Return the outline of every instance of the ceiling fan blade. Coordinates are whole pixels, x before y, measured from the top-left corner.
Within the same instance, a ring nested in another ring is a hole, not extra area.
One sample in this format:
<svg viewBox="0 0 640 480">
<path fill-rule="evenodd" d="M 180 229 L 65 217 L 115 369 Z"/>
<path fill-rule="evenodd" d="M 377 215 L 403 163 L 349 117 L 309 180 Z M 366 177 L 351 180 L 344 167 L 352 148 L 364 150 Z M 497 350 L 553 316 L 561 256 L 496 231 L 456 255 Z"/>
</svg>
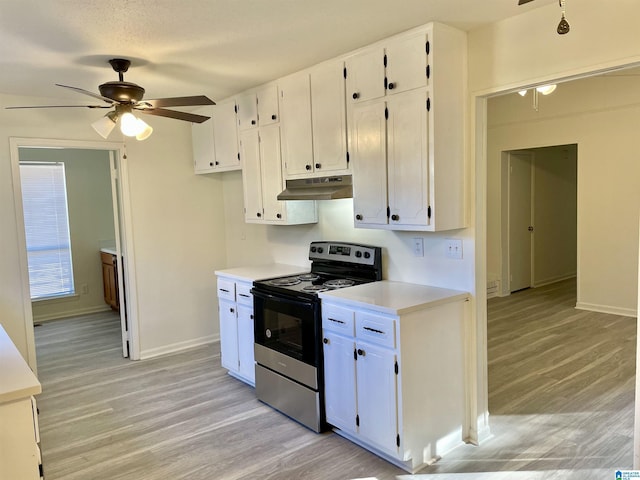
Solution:
<svg viewBox="0 0 640 480">
<path fill-rule="evenodd" d="M 5 109 L 31 109 L 54 108 L 89 108 L 93 109 L 100 108 L 98 109 L 112 108 L 111 105 L 55 105 L 42 105 L 40 106 L 13 106 L 5 107 Z"/>
<path fill-rule="evenodd" d="M 518 5 L 522 5 L 530 2 L 534 0 L 519 0 L 518 3 Z"/>
<path fill-rule="evenodd" d="M 147 114 L 171 118 L 180 120 L 187 121 L 194 123 L 202 123 L 211 117 L 206 116 L 160 108 L 136 108 L 136 111 Z"/>
<path fill-rule="evenodd" d="M 144 100 L 140 103 L 149 103 L 153 108 L 162 107 L 191 106 L 211 105 L 215 105 L 215 102 L 203 95 L 197 96 L 178 97 L 170 98 L 165 98 L 146 100 Z"/>
<path fill-rule="evenodd" d="M 111 104 L 113 104 L 114 100 L 86 90 L 76 87 L 59 84 L 54 85 L 73 90 L 80 93 L 90 96 L 94 98 L 102 100 Z"/>
</svg>

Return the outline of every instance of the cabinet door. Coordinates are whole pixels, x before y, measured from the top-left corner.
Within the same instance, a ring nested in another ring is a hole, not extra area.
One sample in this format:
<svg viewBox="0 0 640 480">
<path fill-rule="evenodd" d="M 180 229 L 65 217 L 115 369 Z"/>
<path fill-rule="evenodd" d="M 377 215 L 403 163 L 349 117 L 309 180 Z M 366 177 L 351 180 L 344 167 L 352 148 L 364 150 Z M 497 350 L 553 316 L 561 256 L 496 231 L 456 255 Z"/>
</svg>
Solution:
<svg viewBox="0 0 640 480">
<path fill-rule="evenodd" d="M 237 124 L 236 105 L 235 100 L 218 104 L 215 108 L 212 119 L 204 123 L 212 122 L 215 147 L 215 156 L 216 168 L 223 168 L 227 169 L 235 167 L 240 168 L 240 163 L 238 143 Z"/>
<path fill-rule="evenodd" d="M 214 132 L 212 120 L 210 119 L 202 123 L 192 123 L 191 127 L 194 168 L 196 174 L 201 174 L 210 173 L 215 170 L 216 155 L 214 141 Z M 213 115 L 213 105 L 196 109 L 193 113 L 209 116 Z"/>
<path fill-rule="evenodd" d="M 361 102 L 385 96 L 385 89 L 384 78 L 385 74 L 384 61 L 384 50 L 380 47 L 376 47 L 362 52 L 351 57 L 346 60 L 347 76 L 347 101 L 354 103 Z"/>
<path fill-rule="evenodd" d="M 239 366 L 239 374 L 255 385 L 254 337 L 254 331 L 253 306 L 237 304 L 237 330 Z"/>
<path fill-rule="evenodd" d="M 241 142 L 241 156 L 243 163 L 242 175 L 243 179 L 245 221 L 261 220 L 263 215 L 262 194 L 262 187 L 260 167 L 260 146 L 258 129 L 242 132 L 240 136 Z"/>
<path fill-rule="evenodd" d="M 323 351 L 325 378 L 325 399 L 326 419 L 328 423 L 345 431 L 354 432 L 356 427 L 356 363 L 354 359 L 354 353 L 355 345 L 353 339 L 344 337 L 325 331 L 323 341 Z"/>
<path fill-rule="evenodd" d="M 237 112 L 238 126 L 240 130 L 244 130 L 258 127 L 258 117 L 257 98 L 255 93 L 247 93 L 237 97 Z"/>
<path fill-rule="evenodd" d="M 277 195 L 283 191 L 284 187 L 282 172 L 280 144 L 280 130 L 278 125 L 271 125 L 267 127 L 260 128 L 260 148 L 262 179 L 263 217 L 265 221 L 284 221 L 284 213 L 283 202 L 277 200 Z"/>
<path fill-rule="evenodd" d="M 239 367 L 238 340 L 237 315 L 235 303 L 219 299 L 220 342 L 221 348 L 221 363 L 223 367 L 233 372 L 237 372 Z"/>
<path fill-rule="evenodd" d="M 348 168 L 347 155 L 346 107 L 345 92 L 344 63 L 340 61 L 325 64 L 312 71 L 310 75 L 311 81 L 311 93 L 313 140 L 313 157 L 315 161 L 313 166 L 316 171 L 330 173 L 337 170 L 344 170 Z"/>
<path fill-rule="evenodd" d="M 311 172 L 313 168 L 313 148 L 311 116 L 311 96 L 309 78 L 308 74 L 303 74 L 288 78 L 280 82 L 280 107 L 282 114 L 281 126 L 282 130 L 282 155 L 285 177 L 304 174 Z"/>
<path fill-rule="evenodd" d="M 278 95 L 278 89 L 276 84 L 265 87 L 257 91 L 257 98 L 258 120 L 259 125 L 263 126 L 278 122 L 280 121 Z"/>
<path fill-rule="evenodd" d="M 357 394 L 359 425 L 359 433 L 362 438 L 386 452 L 396 454 L 398 450 L 397 442 L 398 428 L 397 393 L 397 376 L 395 372 L 396 355 L 393 350 L 386 349 L 363 342 L 358 342 L 356 346 L 357 352 Z"/>
<path fill-rule="evenodd" d="M 417 88 L 427 86 L 428 78 L 430 74 L 427 61 L 428 52 L 427 39 L 425 33 L 412 36 L 396 39 L 387 43 L 386 50 L 386 63 L 387 93 L 390 94 L 403 92 Z"/>
<path fill-rule="evenodd" d="M 372 103 L 355 105 L 353 109 L 353 120 L 351 140 L 351 150 L 353 154 L 353 196 L 355 220 L 355 225 L 364 224 L 387 224 L 387 201 L 386 130 L 385 107 L 384 102 Z"/>
<path fill-rule="evenodd" d="M 427 94 L 423 89 L 389 97 L 387 102 L 388 114 L 388 149 L 387 153 L 388 169 L 388 184 L 390 215 L 389 221 L 390 225 L 409 225 L 424 226 L 429 224 L 428 210 L 430 205 L 429 193 L 428 129 Z"/>
</svg>

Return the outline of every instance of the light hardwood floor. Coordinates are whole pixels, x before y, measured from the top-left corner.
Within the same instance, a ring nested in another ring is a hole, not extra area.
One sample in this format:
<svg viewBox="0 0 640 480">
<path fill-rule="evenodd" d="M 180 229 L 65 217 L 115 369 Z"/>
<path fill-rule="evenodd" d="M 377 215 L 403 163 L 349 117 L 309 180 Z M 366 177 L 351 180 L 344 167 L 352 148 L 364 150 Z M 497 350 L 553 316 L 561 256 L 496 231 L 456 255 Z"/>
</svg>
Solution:
<svg viewBox="0 0 640 480">
<path fill-rule="evenodd" d="M 489 400 L 493 438 L 478 446 L 464 445 L 414 477 L 334 434 L 315 434 L 257 401 L 251 388 L 227 375 L 219 365 L 219 344 L 135 363 L 121 357 L 118 317 L 109 313 L 47 323 L 35 328 L 39 373 L 44 392 L 39 396 L 41 443 L 47 480 L 318 479 L 374 479 L 383 480 L 419 478 L 456 480 L 612 479 L 615 468 L 631 469 L 635 367 L 635 319 L 575 310 L 575 281 L 568 281 L 489 300 Z"/>
</svg>

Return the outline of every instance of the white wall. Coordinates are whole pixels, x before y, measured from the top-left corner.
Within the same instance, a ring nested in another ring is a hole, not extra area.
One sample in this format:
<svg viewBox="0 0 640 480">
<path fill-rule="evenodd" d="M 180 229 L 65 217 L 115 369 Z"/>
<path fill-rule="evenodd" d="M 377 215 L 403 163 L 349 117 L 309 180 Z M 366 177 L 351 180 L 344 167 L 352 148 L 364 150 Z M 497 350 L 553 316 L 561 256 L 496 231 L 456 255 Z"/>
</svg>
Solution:
<svg viewBox="0 0 640 480">
<path fill-rule="evenodd" d="M 640 123 L 640 94 L 637 87 L 638 76 L 621 74 L 595 77 L 560 84 L 555 92 L 541 99 L 538 112 L 531 108 L 531 96 L 521 97 L 514 93 L 490 99 L 488 111 L 487 156 L 487 189 L 491 192 L 499 191 L 501 151 L 573 143 L 578 145 L 578 191 L 577 200 L 578 222 L 577 229 L 578 307 L 619 314 L 635 316 L 637 301 L 637 273 L 638 217 L 637 206 L 640 202 L 640 191 L 637 187 L 637 180 L 640 176 L 640 158 L 636 145 L 637 127 Z M 493 193 L 487 205 L 488 272 L 499 271 L 500 231 L 502 227 L 499 216 L 492 214 L 502 199 Z"/>
<path fill-rule="evenodd" d="M 221 178 L 214 176 L 195 176 L 193 172 L 190 133 L 190 124 L 158 117 L 147 119 L 154 128 L 154 134 L 145 142 L 127 141 L 127 159 L 123 162 L 128 171 L 131 194 L 131 210 L 134 226 L 132 232 L 136 261 L 140 349 L 143 357 L 217 338 L 217 333 L 214 269 L 226 267 L 223 199 Z M 0 321 L 32 367 L 36 365 L 28 290 L 20 282 L 21 263 L 15 212 L 8 137 L 29 137 L 95 141 L 99 138 L 89 125 L 100 113 L 76 109 L 24 110 L 1 110 L 0 114 L 0 131 L 5 145 L 0 151 L 0 239 Z M 38 104 L 42 99 L 1 96 L 2 105 Z M 114 132 L 113 141 L 122 140 L 121 136 Z"/>
</svg>

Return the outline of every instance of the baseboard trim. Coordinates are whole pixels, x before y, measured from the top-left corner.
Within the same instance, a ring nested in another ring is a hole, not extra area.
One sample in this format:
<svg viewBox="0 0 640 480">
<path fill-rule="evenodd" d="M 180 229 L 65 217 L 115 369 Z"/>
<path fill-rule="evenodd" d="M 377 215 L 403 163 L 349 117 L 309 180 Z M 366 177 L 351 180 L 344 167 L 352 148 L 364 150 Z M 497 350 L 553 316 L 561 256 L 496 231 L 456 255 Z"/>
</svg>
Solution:
<svg viewBox="0 0 640 480">
<path fill-rule="evenodd" d="M 545 279 L 536 281 L 534 281 L 532 287 L 537 288 L 548 285 L 566 280 L 573 278 L 576 278 L 576 273 L 574 272 L 569 274 L 550 278 Z"/>
<path fill-rule="evenodd" d="M 175 353 L 215 342 L 220 340 L 219 334 L 217 334 L 185 341 L 140 351 L 140 360 L 148 359 L 168 354 Z"/>
<path fill-rule="evenodd" d="M 591 311 L 601 313 L 611 314 L 615 315 L 631 317 L 637 317 L 637 310 L 633 309 L 610 306 L 604 305 L 593 304 L 582 302 L 577 302 L 575 308 L 581 310 Z"/>
<path fill-rule="evenodd" d="M 110 306 L 104 305 L 105 306 L 90 307 L 82 309 L 76 309 L 52 314 L 33 316 L 33 322 L 35 323 L 51 321 L 64 319 L 79 316 L 105 312 L 111 310 Z"/>
</svg>

